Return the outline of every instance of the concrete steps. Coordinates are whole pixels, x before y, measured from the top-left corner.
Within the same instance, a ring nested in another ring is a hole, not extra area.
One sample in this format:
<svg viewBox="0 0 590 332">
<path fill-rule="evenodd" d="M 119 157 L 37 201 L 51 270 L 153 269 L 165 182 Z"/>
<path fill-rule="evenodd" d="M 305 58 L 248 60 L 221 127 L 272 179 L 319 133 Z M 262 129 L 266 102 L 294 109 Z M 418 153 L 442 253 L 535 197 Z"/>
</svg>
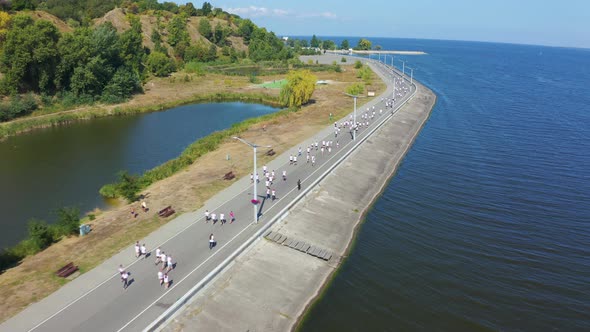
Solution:
<svg viewBox="0 0 590 332">
<path fill-rule="evenodd" d="M 325 261 L 329 261 L 333 255 L 329 250 L 310 244 L 304 241 L 288 237 L 284 235 L 274 231 L 269 231 L 263 236 L 268 240 L 276 243 L 310 255 L 316 257 Z"/>
</svg>

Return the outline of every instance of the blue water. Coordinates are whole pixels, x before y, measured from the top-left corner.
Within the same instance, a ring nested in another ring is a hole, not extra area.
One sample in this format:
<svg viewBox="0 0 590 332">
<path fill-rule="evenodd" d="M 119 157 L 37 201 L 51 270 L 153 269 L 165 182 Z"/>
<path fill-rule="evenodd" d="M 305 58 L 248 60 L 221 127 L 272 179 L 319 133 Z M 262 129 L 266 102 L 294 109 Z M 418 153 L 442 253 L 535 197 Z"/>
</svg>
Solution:
<svg viewBox="0 0 590 332">
<path fill-rule="evenodd" d="M 590 50 L 471 42 L 368 38 L 385 49 L 426 51 L 425 56 L 394 56 L 414 69 L 414 77 L 437 93 L 438 99 L 431 116 L 394 177 L 368 214 L 353 250 L 324 296 L 311 311 L 302 331 L 403 331 L 410 330 L 475 331 L 498 330 L 543 331 L 590 331 Z"/>
<path fill-rule="evenodd" d="M 55 210 L 64 206 L 77 206 L 83 213 L 96 208 L 103 208 L 107 205 L 98 193 L 102 185 L 116 181 L 118 171 L 126 170 L 134 174 L 139 174 L 178 156 L 193 142 L 216 131 L 221 130 L 246 119 L 272 113 L 279 109 L 264 105 L 235 102 L 229 103 L 194 104 L 177 107 L 161 112 L 128 116 L 104 118 L 36 131 L 8 138 L 0 143 L 0 229 L 0 249 L 13 245 L 25 238 L 27 231 L 27 221 L 33 217 L 51 221 L 55 220 Z"/>
</svg>

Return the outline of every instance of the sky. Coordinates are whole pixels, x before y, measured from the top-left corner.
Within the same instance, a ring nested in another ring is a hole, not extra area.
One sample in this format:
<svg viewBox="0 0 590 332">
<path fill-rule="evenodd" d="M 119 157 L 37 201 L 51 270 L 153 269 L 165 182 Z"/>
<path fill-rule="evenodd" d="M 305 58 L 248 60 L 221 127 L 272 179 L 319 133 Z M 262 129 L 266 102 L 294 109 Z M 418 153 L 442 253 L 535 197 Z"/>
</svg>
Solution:
<svg viewBox="0 0 590 332">
<path fill-rule="evenodd" d="M 570 47 L 590 48 L 590 0 L 375 0 L 356 1 L 332 0 L 214 0 L 209 2 L 214 6 L 250 19 L 256 24 L 274 32 L 279 36 L 303 36 L 315 34 L 319 36 L 385 37 L 483 41 Z M 203 2 L 192 0 L 195 7 L 200 8 Z M 187 3 L 182 0 L 174 0 L 179 4 Z"/>
</svg>

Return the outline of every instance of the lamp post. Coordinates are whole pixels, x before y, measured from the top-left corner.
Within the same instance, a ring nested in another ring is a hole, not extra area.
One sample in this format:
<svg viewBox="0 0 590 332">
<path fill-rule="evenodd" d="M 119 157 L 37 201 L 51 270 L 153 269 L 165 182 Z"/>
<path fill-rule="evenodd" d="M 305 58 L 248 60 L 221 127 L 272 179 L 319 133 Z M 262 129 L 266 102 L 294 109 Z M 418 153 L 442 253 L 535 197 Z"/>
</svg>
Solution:
<svg viewBox="0 0 590 332">
<path fill-rule="evenodd" d="M 357 98 L 360 98 L 360 96 L 346 93 L 344 94 L 346 95 L 353 98 L 354 99 L 354 103 L 353 122 L 353 140 L 356 140 L 356 112 Z"/>
<path fill-rule="evenodd" d="M 413 68 L 409 67 L 407 68 L 409 68 L 411 72 L 410 83 L 413 84 Z"/>
<path fill-rule="evenodd" d="M 398 61 L 402 62 L 402 75 L 405 75 L 405 61 L 401 60 Z"/>
<path fill-rule="evenodd" d="M 257 147 L 264 147 L 269 148 L 272 146 L 261 146 L 254 143 L 249 142 L 241 138 L 235 136 L 231 138 L 238 140 L 247 145 L 253 148 L 253 160 L 254 164 L 253 173 L 254 180 L 253 185 L 253 197 L 252 202 L 254 209 L 254 222 L 258 224 L 258 207 L 257 184 L 258 180 L 257 173 Z"/>
</svg>

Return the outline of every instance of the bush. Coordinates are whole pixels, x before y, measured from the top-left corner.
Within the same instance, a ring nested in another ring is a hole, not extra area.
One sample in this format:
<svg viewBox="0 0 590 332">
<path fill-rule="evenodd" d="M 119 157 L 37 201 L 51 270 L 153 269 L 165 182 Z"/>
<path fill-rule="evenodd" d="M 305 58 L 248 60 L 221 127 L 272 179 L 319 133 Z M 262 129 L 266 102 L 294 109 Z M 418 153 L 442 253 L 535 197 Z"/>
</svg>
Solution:
<svg viewBox="0 0 590 332">
<path fill-rule="evenodd" d="M 188 73 L 193 73 L 198 75 L 199 76 L 204 76 L 206 72 L 204 64 L 199 62 L 193 61 L 189 61 L 184 64 L 184 70 Z"/>
<path fill-rule="evenodd" d="M 163 77 L 167 76 L 175 70 L 174 62 L 164 54 L 160 52 L 152 52 L 148 57 L 147 62 L 147 66 L 152 74 L 159 77 Z"/>
<path fill-rule="evenodd" d="M 99 192 L 102 197 L 109 198 L 114 198 L 118 197 L 117 190 L 117 184 L 106 184 L 100 188 Z"/>
<path fill-rule="evenodd" d="M 363 66 L 360 60 L 356 60 L 358 61 L 355 61 L 354 67 L 355 69 L 359 69 Z"/>
<path fill-rule="evenodd" d="M 137 200 L 140 187 L 138 181 L 138 177 L 130 174 L 126 171 L 120 171 L 119 174 L 119 183 L 117 187 L 117 192 L 126 199 L 130 202 Z"/>
<path fill-rule="evenodd" d="M 354 83 L 348 87 L 347 87 L 346 91 L 348 94 L 355 95 L 359 95 L 363 94 L 365 89 L 365 85 L 363 83 L 357 82 L 358 83 Z"/>
<path fill-rule="evenodd" d="M 57 230 L 56 237 L 64 236 L 68 236 L 79 232 L 80 220 L 80 212 L 78 208 L 74 207 L 63 207 L 57 210 L 58 219 L 56 223 Z"/>
<path fill-rule="evenodd" d="M 38 107 L 36 100 L 32 94 L 28 94 L 24 96 L 15 95 L 17 96 L 12 97 L 9 103 L 4 103 L 0 104 L 0 121 L 7 121 L 30 114 Z"/>
<path fill-rule="evenodd" d="M 345 63 L 346 61 L 347 63 L 347 59 L 344 57 L 342 57 L 341 60 L 341 62 Z"/>
<path fill-rule="evenodd" d="M 48 225 L 45 221 L 36 219 L 31 219 L 28 223 L 28 229 L 29 239 L 32 245 L 36 250 L 34 253 L 41 251 L 47 247 L 53 242 L 53 238 Z"/>
</svg>

